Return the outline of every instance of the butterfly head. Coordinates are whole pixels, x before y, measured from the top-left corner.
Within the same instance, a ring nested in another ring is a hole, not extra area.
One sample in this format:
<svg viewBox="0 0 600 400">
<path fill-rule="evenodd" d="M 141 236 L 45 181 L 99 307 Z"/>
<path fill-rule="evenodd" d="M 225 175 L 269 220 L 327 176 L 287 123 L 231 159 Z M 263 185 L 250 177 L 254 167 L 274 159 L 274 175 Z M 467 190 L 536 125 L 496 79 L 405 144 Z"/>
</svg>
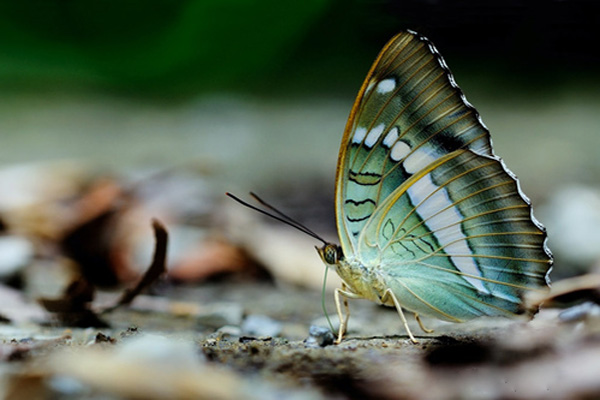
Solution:
<svg viewBox="0 0 600 400">
<path fill-rule="evenodd" d="M 318 253 L 324 263 L 328 266 L 332 267 L 336 266 L 343 257 L 343 253 L 341 247 L 335 244 L 330 243 L 326 243 L 323 247 L 316 247 Z"/>
</svg>

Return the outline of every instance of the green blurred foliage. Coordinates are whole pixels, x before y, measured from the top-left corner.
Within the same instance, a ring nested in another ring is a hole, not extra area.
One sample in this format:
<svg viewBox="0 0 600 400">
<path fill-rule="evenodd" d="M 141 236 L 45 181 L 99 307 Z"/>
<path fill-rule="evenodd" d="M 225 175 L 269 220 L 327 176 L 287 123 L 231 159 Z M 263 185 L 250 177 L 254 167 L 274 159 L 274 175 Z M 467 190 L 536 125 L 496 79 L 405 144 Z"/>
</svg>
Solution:
<svg viewBox="0 0 600 400">
<path fill-rule="evenodd" d="M 96 1 L 74 0 L 37 0 L 39 1 L 0 2 L 0 85 L 19 89 L 42 85 L 89 86 L 110 87 L 128 90 L 197 91 L 220 89 L 242 85 L 259 73 L 263 74 L 277 65 L 304 36 L 311 25 L 327 8 L 329 0 L 306 0 L 290 3 L 278 0 L 264 0 L 259 2 L 247 0 L 158 1 L 136 0 L 125 1 L 109 0 Z"/>
<path fill-rule="evenodd" d="M 431 38 L 455 71 L 490 87 L 525 90 L 528 86 L 538 93 L 548 87 L 582 81 L 584 88 L 597 83 L 598 52 L 590 51 L 597 42 L 597 27 L 600 5 L 587 0 L 567 0 L 556 2 L 490 1 L 468 0 L 457 2 L 450 0 L 307 0 L 292 2 L 273 0 L 252 1 L 248 0 L 31 0 L 27 1 L 0 1 L 0 88 L 18 90 L 92 88 L 145 96 L 151 94 L 161 97 L 194 95 L 199 92 L 238 91 L 260 94 L 309 93 L 313 95 L 343 91 L 344 97 L 354 93 L 379 50 L 388 39 L 401 30 L 412 29 Z"/>
</svg>

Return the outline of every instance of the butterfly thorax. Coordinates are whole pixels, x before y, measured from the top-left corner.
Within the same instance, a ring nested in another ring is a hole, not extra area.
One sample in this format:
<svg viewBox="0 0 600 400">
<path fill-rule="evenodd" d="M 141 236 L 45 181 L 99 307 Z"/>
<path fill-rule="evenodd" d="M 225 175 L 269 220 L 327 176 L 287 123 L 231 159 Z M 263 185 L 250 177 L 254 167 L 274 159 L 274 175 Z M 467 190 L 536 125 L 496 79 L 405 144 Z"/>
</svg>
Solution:
<svg viewBox="0 0 600 400">
<path fill-rule="evenodd" d="M 333 268 L 340 277 L 350 291 L 366 299 L 380 303 L 386 287 L 381 275 L 377 268 L 370 268 L 364 265 L 361 261 L 354 257 L 346 257 L 343 253 L 340 246 L 332 244 L 327 244 L 322 248 L 316 248 L 326 266 Z"/>
</svg>

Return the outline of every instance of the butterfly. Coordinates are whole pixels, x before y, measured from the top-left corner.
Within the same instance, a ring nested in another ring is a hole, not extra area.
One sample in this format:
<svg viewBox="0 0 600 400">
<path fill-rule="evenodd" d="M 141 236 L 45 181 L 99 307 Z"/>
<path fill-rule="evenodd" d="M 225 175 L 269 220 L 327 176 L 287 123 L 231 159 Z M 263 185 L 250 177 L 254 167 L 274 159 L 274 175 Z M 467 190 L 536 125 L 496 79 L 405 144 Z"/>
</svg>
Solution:
<svg viewBox="0 0 600 400">
<path fill-rule="evenodd" d="M 348 299 L 363 298 L 396 308 L 410 339 L 417 342 L 407 323 L 403 309 L 414 313 L 421 328 L 427 332 L 420 319 L 421 315 L 454 322 L 462 322 L 481 316 L 509 316 L 535 313 L 524 304 L 524 293 L 548 290 L 552 256 L 546 244 L 547 236 L 544 228 L 533 216 L 530 201 L 523 193 L 515 176 L 493 152 L 489 132 L 478 113 L 466 99 L 440 54 L 428 39 L 412 31 L 405 31 L 392 38 L 380 52 L 361 87 L 345 128 L 337 164 L 335 201 L 336 223 L 341 245 L 326 243 L 317 250 L 324 263 L 335 270 L 342 280 L 342 287 L 335 290 L 335 304 L 340 321 L 337 342 L 341 342 L 346 330 L 349 316 Z"/>
<path fill-rule="evenodd" d="M 272 214 L 251 205 L 228 193 L 235 201 L 292 226 L 325 243 L 316 249 L 326 266 L 335 270 L 342 280 L 342 287 L 334 291 L 335 304 L 340 323 L 336 343 L 342 342 L 349 319 L 348 299 L 362 298 L 396 308 L 411 342 L 417 342 L 408 325 L 403 309 L 413 312 L 423 332 L 431 332 L 422 323 L 420 315 L 453 322 L 462 322 L 481 316 L 500 316 L 531 315 L 537 311 L 523 300 L 527 291 L 543 293 L 549 290 L 552 255 L 548 248 L 545 228 L 534 218 L 530 201 L 520 189 L 517 178 L 493 152 L 489 132 L 478 113 L 466 99 L 440 54 L 428 39 L 411 30 L 397 35 L 386 44 L 376 59 L 359 91 L 344 132 L 337 164 L 335 200 L 336 222 L 340 245 L 327 242 L 309 229 L 288 217 L 253 194 L 258 201 L 277 215 Z"/>
</svg>

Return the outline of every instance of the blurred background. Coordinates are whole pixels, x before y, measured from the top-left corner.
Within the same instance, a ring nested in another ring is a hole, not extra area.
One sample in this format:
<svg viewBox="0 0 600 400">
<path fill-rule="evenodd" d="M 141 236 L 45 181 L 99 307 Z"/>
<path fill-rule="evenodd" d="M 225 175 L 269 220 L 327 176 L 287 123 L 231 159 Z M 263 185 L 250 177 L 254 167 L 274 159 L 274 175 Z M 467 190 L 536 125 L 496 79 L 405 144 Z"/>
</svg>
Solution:
<svg viewBox="0 0 600 400">
<path fill-rule="evenodd" d="M 386 41 L 401 30 L 412 29 L 428 37 L 439 49 L 470 102 L 478 109 L 491 132 L 496 151 L 520 179 L 523 190 L 533 200 L 536 215 L 548 228 L 551 246 L 556 256 L 555 279 L 599 268 L 600 244 L 600 56 L 597 50 L 600 8 L 596 1 L 364 1 L 306 0 L 301 2 L 222 0 L 188 1 L 118 1 L 46 0 L 0 3 L 0 231 L 0 266 L 2 278 L 16 287 L 27 285 L 36 294 L 47 294 L 47 279 L 34 278 L 50 264 L 78 270 L 95 283 L 108 286 L 134 278 L 148 262 L 152 248 L 150 217 L 160 217 L 171 233 L 169 264 L 172 279 L 195 282 L 224 273 L 240 273 L 318 287 L 322 278 L 322 266 L 313 249 L 314 241 L 285 227 L 269 224 L 224 197 L 225 190 L 241 195 L 254 190 L 316 231 L 335 241 L 333 198 L 335 166 L 342 133 L 352 102 L 371 64 Z M 312 267 L 316 277 L 306 277 Z"/>
</svg>

